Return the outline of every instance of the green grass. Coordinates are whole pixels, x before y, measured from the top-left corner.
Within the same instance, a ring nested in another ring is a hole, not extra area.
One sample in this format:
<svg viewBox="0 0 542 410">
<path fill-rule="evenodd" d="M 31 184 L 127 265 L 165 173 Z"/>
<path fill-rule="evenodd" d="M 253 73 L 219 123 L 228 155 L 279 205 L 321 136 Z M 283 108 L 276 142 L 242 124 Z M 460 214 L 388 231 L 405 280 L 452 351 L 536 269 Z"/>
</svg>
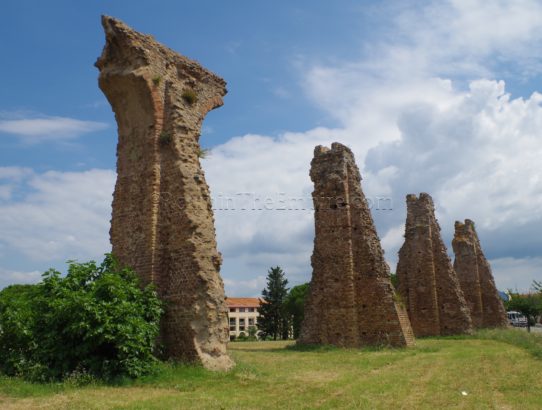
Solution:
<svg viewBox="0 0 542 410">
<path fill-rule="evenodd" d="M 153 374 L 137 380 L 123 381 L 116 385 L 94 384 L 79 388 L 71 384 L 33 384 L 10 378 L 0 379 L 0 408 L 87 409 L 314 409 L 358 408 L 379 409 L 433 409 L 450 408 L 473 409 L 542 409 L 542 355 L 542 337 L 512 330 L 489 330 L 480 332 L 472 337 L 419 339 L 414 349 L 340 349 L 332 347 L 308 348 L 293 347 L 288 342 L 256 342 L 230 343 L 230 352 L 238 364 L 232 372 L 214 374 L 199 367 L 164 364 Z"/>
</svg>

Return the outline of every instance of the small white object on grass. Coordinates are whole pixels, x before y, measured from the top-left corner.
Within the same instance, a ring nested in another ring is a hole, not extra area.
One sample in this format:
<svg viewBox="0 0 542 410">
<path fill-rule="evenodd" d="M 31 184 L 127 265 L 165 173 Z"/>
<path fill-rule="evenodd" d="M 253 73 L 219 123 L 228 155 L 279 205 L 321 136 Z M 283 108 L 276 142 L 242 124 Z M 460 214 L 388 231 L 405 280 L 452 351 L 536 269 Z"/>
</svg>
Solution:
<svg viewBox="0 0 542 410">
<path fill-rule="evenodd" d="M 467 396 L 469 394 L 465 391 L 463 391 L 460 393 L 464 396 Z"/>
</svg>

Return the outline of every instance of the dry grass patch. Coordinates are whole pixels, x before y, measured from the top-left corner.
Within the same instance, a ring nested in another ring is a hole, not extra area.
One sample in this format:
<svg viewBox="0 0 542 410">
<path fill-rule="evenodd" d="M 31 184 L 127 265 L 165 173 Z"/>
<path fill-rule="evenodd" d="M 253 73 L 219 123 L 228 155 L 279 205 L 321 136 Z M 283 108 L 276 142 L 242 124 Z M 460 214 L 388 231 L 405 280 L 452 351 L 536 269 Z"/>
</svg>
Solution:
<svg viewBox="0 0 542 410">
<path fill-rule="evenodd" d="M 424 409 L 447 408 L 476 409 L 542 409 L 542 361 L 537 359 L 527 350 L 500 340 L 509 336 L 501 333 L 498 341 L 469 338 L 420 339 L 416 348 L 404 349 L 359 350 L 326 348 L 306 349 L 286 348 L 292 343 L 276 342 L 247 342 L 230 344 L 231 353 L 239 365 L 230 373 L 213 373 L 197 367 L 164 365 L 159 373 L 118 387 L 96 386 L 77 388 L 54 386 L 21 385 L 22 381 L 10 380 L 0 387 L 0 408 L 109 409 L 253 409 L 347 409 L 351 408 L 386 409 Z M 510 337 L 517 338 L 514 332 Z"/>
</svg>

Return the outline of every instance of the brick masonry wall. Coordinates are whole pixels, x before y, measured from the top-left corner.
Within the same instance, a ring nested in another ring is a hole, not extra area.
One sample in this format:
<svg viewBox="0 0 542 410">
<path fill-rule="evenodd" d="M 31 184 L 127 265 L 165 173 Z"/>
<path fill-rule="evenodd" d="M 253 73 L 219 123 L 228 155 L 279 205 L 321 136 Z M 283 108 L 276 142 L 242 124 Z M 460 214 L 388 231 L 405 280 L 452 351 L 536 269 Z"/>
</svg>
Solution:
<svg viewBox="0 0 542 410">
<path fill-rule="evenodd" d="M 452 244 L 455 256 L 454 268 L 457 273 L 466 300 L 470 308 L 473 324 L 476 328 L 495 327 L 504 327 L 508 325 L 506 313 L 501 299 L 496 288 L 490 265 L 483 253 L 473 220 L 466 219 L 463 223 L 456 221 L 454 238 Z"/>
<path fill-rule="evenodd" d="M 113 107 L 118 125 L 117 170 L 118 175 L 113 201 L 113 210 L 110 234 L 114 255 L 125 265 L 134 268 L 144 283 L 154 283 L 167 307 L 162 323 L 160 340 L 168 357 L 188 362 L 199 362 L 209 369 L 229 369 L 234 364 L 225 351 L 229 332 L 223 283 L 219 273 L 222 258 L 217 250 L 209 190 L 201 167 L 199 138 L 202 122 L 207 112 L 222 105 L 222 98 L 226 93 L 225 82 L 196 63 L 156 42 L 152 37 L 138 33 L 116 19 L 104 16 L 102 20 L 106 36 L 106 45 L 96 64 L 100 71 L 99 85 Z"/>
<path fill-rule="evenodd" d="M 418 199 L 415 195 L 407 195 L 407 217 L 405 231 L 405 241 L 399 252 L 399 259 L 397 269 L 398 289 L 407 306 L 408 313 L 415 337 L 459 334 L 472 332 L 472 323 L 470 312 L 461 289 L 457 275 L 453 269 L 440 233 L 440 227 L 435 216 L 432 198 L 427 193 L 421 193 Z"/>
<path fill-rule="evenodd" d="M 298 343 L 303 344 L 330 344 L 342 347 L 358 347 L 368 345 L 406 346 L 414 344 L 414 338 L 408 319 L 401 307 L 395 301 L 394 291 L 390 281 L 389 268 L 384 259 L 381 247 L 368 206 L 361 188 L 361 177 L 350 149 L 338 143 L 333 143 L 331 149 L 320 146 L 316 147 L 310 173 L 314 186 L 313 198 L 315 209 L 315 238 L 312 259 L 313 272 L 309 295 L 305 304 L 305 316 Z"/>
</svg>

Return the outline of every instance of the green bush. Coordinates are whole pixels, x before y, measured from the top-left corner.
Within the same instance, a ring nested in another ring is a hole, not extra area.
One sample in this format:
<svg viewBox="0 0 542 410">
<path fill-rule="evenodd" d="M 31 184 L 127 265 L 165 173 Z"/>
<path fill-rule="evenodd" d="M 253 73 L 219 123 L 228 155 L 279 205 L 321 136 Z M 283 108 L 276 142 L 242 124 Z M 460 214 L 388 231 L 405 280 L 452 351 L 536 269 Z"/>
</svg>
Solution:
<svg viewBox="0 0 542 410">
<path fill-rule="evenodd" d="M 112 256 L 108 254 L 102 264 L 98 266 L 95 262 L 81 263 L 70 262 L 67 276 L 63 277 L 59 272 L 52 269 L 43 274 L 43 280 L 36 285 L 17 285 L 8 287 L 0 292 L 0 370 L 7 375 L 19 375 L 26 379 L 37 381 L 57 380 L 71 377 L 75 374 L 84 374 L 91 378 L 111 379 L 120 376 L 136 377 L 149 372 L 156 360 L 153 353 L 163 307 L 151 285 L 141 290 L 136 276 L 131 269 L 121 269 Z"/>
<path fill-rule="evenodd" d="M 187 104 L 192 105 L 197 102 L 198 98 L 196 92 L 192 89 L 185 89 L 182 93 L 181 95 L 183 99 Z"/>
</svg>

